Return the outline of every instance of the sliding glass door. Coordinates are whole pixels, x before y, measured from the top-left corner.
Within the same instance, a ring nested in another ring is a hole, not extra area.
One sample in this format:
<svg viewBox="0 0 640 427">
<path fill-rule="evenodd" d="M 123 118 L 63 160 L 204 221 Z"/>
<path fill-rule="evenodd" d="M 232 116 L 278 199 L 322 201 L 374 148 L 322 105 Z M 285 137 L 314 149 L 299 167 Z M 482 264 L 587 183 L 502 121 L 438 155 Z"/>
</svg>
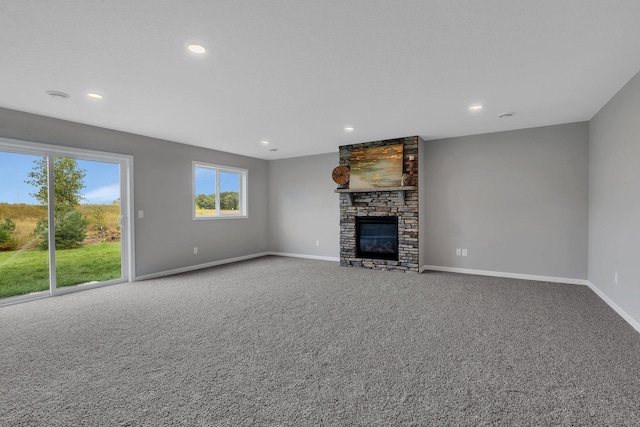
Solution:
<svg viewBox="0 0 640 427">
<path fill-rule="evenodd" d="M 131 159 L 127 156 L 9 141 L 0 139 L 0 178 L 2 185 L 0 191 L 0 305 L 9 297 L 35 298 L 59 293 L 72 291 L 82 287 L 91 287 L 130 280 L 132 266 L 130 260 L 131 252 L 129 203 L 131 191 Z"/>
<path fill-rule="evenodd" d="M 35 155 L 0 151 L 0 298 L 31 294 L 46 291 L 50 289 L 48 252 L 40 250 L 39 245 L 40 241 L 35 231 L 41 224 L 46 223 L 48 216 L 48 195 L 45 187 L 41 204 L 31 196 L 32 188 L 29 184 L 32 166 L 42 159 Z"/>
<path fill-rule="evenodd" d="M 55 157 L 54 162 L 56 168 L 54 201 L 55 211 L 55 248 L 56 284 L 58 288 L 76 285 L 85 285 L 123 278 L 120 217 L 121 219 L 120 164 L 114 163 Z"/>
</svg>

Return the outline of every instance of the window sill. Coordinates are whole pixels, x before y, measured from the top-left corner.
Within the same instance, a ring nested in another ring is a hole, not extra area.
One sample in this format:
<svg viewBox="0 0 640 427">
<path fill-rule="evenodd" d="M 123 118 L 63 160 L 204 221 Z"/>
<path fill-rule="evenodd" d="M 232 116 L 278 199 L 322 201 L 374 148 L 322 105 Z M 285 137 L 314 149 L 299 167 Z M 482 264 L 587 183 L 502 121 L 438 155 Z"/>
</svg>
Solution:
<svg viewBox="0 0 640 427">
<path fill-rule="evenodd" d="M 193 220 L 199 221 L 202 220 L 215 220 L 236 219 L 248 219 L 248 215 L 236 215 L 238 216 L 232 215 L 227 215 L 223 216 L 215 216 L 197 217 L 193 217 Z"/>
</svg>

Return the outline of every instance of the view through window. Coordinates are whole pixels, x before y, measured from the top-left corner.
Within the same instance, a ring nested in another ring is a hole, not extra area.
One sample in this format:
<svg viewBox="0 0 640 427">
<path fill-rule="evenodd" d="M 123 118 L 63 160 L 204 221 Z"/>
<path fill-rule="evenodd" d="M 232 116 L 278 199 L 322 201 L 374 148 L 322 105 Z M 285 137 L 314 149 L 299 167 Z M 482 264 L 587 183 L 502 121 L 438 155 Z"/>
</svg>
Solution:
<svg viewBox="0 0 640 427">
<path fill-rule="evenodd" d="M 123 278 L 122 243 L 121 179 L 122 165 L 117 161 L 101 161 L 62 156 L 48 155 L 39 150 L 7 151 L 0 145 L 0 242 L 0 298 L 39 293 L 52 293 L 63 287 L 109 282 Z M 53 170 L 51 175 L 48 170 L 51 165 Z"/>
<path fill-rule="evenodd" d="M 226 217 L 247 217 L 246 186 L 247 170 L 200 163 L 193 162 L 193 187 L 194 219 L 204 219 Z"/>
</svg>

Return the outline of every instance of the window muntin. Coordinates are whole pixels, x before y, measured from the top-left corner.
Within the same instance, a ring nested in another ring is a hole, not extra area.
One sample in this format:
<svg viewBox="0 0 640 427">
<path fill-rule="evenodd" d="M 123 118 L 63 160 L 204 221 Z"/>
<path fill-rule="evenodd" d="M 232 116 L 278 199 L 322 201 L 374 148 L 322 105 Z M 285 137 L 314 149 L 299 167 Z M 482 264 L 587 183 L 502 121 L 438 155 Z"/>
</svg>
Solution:
<svg viewBox="0 0 640 427">
<path fill-rule="evenodd" d="M 193 219 L 239 218 L 247 218 L 247 213 L 246 187 L 247 183 L 247 170 L 237 168 L 194 162 L 193 167 Z"/>
</svg>

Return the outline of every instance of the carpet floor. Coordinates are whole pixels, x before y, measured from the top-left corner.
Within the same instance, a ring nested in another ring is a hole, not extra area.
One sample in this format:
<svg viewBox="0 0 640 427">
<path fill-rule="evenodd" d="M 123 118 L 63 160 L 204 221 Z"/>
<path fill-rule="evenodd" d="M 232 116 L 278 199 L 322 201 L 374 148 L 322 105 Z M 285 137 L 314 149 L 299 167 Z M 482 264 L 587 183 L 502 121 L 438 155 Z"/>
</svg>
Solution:
<svg viewBox="0 0 640 427">
<path fill-rule="evenodd" d="M 640 425 L 640 335 L 585 286 L 430 272 L 418 275 L 339 267 L 337 263 L 278 257 L 263 258 L 157 279 L 102 288 L 0 308 L 0 425 L 15 426 L 147 426 L 170 425 L 211 426 L 322 426 L 547 425 Z"/>
</svg>

